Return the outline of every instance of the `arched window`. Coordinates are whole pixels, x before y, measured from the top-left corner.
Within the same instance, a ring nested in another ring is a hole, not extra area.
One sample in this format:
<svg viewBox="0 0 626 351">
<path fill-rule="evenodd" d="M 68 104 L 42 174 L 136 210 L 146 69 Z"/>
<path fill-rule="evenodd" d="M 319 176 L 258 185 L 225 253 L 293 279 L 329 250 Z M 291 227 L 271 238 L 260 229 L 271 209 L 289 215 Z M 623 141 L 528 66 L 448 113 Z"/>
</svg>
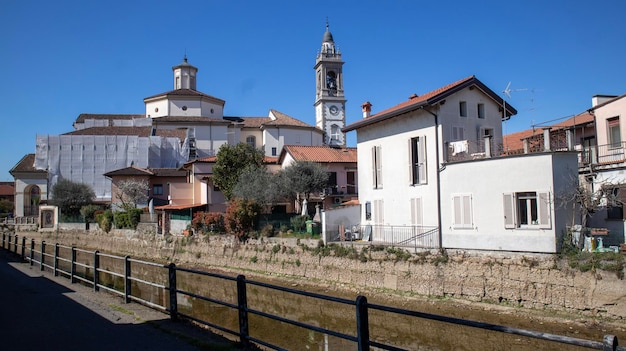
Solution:
<svg viewBox="0 0 626 351">
<path fill-rule="evenodd" d="M 250 145 L 251 147 L 256 148 L 256 140 L 255 136 L 248 136 L 246 139 L 246 144 Z"/>
</svg>

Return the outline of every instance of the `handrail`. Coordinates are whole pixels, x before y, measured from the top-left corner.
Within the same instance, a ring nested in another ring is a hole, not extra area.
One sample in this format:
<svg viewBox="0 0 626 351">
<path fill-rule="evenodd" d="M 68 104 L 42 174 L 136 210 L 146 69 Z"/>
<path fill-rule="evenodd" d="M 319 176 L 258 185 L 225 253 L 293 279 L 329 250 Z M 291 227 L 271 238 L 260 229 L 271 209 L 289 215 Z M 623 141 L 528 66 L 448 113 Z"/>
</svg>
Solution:
<svg viewBox="0 0 626 351">
<path fill-rule="evenodd" d="M 619 346 L 617 338 L 612 335 L 605 335 L 601 342 L 503 326 L 480 322 L 432 314 L 369 303 L 364 296 L 358 296 L 355 301 L 246 279 L 243 275 L 233 277 L 220 274 L 179 267 L 172 264 L 166 265 L 103 253 L 54 244 L 54 254 L 47 253 L 45 240 L 39 244 L 39 251 L 35 250 L 35 241 L 31 239 L 29 249 L 26 244 L 26 238 L 22 237 L 22 245 L 18 245 L 18 236 L 3 233 L 1 247 L 18 255 L 32 266 L 34 262 L 39 263 L 41 271 L 47 268 L 70 278 L 72 284 L 76 279 L 94 287 L 95 292 L 101 289 L 124 297 L 126 303 L 134 301 L 169 314 L 172 320 L 183 318 L 221 331 L 238 337 L 244 347 L 254 343 L 276 350 L 284 349 L 267 341 L 251 336 L 248 329 L 248 313 L 256 315 L 357 343 L 358 350 L 368 350 L 372 347 L 388 350 L 403 350 L 398 347 L 369 339 L 368 310 L 374 310 L 492 331 L 600 350 L 609 350 L 626 351 L 626 347 Z M 356 334 L 352 335 L 309 324 L 278 315 L 247 307 L 247 284 L 356 307 Z M 224 306 L 239 311 L 239 331 L 229 329 L 178 311 L 177 295 L 180 294 Z M 235 304 L 177 288 L 176 272 L 183 272 L 237 282 L 237 303 Z M 132 294 L 130 281 L 155 287 L 169 293 L 169 307 L 154 303 Z M 168 285 L 159 284 L 135 277 L 131 273 L 133 264 L 142 264 L 168 270 Z M 100 283 L 98 276 L 103 273 L 124 279 L 124 291 Z M 123 261 L 123 272 L 103 268 L 98 265 L 100 257 Z M 95 260 L 91 263 L 77 261 L 76 252 L 91 254 Z M 91 278 L 76 274 L 75 266 L 94 270 Z M 59 248 L 71 249 L 71 258 L 61 257 Z M 70 271 L 65 271 L 58 265 L 59 261 L 70 263 Z M 46 264 L 46 257 L 53 257 L 54 265 Z M 39 258 L 38 262 L 35 258 L 36 253 Z M 18 246 L 22 249 L 19 253 Z"/>
</svg>

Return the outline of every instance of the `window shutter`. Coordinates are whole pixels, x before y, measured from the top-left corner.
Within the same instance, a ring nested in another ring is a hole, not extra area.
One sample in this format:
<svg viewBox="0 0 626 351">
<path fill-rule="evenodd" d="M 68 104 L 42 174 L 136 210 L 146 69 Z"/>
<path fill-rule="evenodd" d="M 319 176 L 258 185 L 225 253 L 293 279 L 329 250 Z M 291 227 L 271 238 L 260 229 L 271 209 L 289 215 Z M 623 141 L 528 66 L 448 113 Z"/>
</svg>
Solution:
<svg viewBox="0 0 626 351">
<path fill-rule="evenodd" d="M 419 137 L 418 153 L 418 157 L 419 167 L 418 165 L 419 173 L 419 180 L 420 184 L 427 184 L 427 174 L 426 143 L 426 136 Z"/>
<path fill-rule="evenodd" d="M 456 228 L 462 224 L 461 213 L 461 198 L 462 197 L 454 195 L 452 199 L 453 203 L 453 224 Z"/>
<path fill-rule="evenodd" d="M 538 204 L 537 202 L 538 208 L 539 224 L 540 228 L 551 228 L 550 217 L 550 192 L 544 192 L 542 193 L 538 193 Z"/>
<path fill-rule="evenodd" d="M 463 213 L 463 225 L 467 227 L 472 227 L 472 216 L 471 201 L 471 197 L 470 195 L 466 195 L 462 197 Z"/>
<path fill-rule="evenodd" d="M 371 156 L 372 178 L 372 185 L 375 190 L 377 186 L 377 180 L 376 182 L 377 175 L 377 171 L 376 152 L 376 146 L 373 146 L 371 150 Z"/>
<path fill-rule="evenodd" d="M 514 208 L 515 210 L 514 201 L 514 194 L 503 194 L 504 222 L 505 228 L 510 229 L 515 228 L 515 223 Z"/>
<path fill-rule="evenodd" d="M 383 168 L 382 161 L 382 153 L 381 146 L 377 146 L 376 149 L 376 155 L 378 163 L 377 178 L 377 182 L 378 188 L 382 188 L 383 187 L 382 174 L 382 166 Z"/>
<path fill-rule="evenodd" d="M 415 220 L 414 224 L 418 226 L 422 226 L 423 224 L 422 202 L 422 198 L 415 198 Z"/>
<path fill-rule="evenodd" d="M 408 177 L 409 175 L 408 181 L 409 185 L 414 185 L 413 179 L 413 146 L 412 148 L 413 139 L 409 137 L 408 142 L 408 151 L 409 149 L 408 156 L 408 166 L 409 164 L 408 170 L 409 168 Z"/>
</svg>

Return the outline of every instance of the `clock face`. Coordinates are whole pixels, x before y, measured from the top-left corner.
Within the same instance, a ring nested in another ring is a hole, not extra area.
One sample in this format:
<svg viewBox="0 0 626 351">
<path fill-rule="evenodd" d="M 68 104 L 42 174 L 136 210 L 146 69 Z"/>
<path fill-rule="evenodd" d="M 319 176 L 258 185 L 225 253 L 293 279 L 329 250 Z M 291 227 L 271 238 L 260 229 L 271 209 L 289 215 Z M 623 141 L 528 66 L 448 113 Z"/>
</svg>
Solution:
<svg viewBox="0 0 626 351">
<path fill-rule="evenodd" d="M 339 112 L 339 111 L 338 107 L 333 105 L 329 108 L 329 112 L 334 116 L 336 116 Z"/>
</svg>

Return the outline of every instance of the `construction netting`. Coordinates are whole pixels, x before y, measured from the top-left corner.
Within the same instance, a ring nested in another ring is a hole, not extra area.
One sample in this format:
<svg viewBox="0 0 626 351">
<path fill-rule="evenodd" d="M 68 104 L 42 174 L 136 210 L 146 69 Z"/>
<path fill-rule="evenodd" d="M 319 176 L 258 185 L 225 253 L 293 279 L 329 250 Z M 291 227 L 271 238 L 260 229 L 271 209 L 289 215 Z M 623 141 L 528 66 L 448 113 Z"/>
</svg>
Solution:
<svg viewBox="0 0 626 351">
<path fill-rule="evenodd" d="M 105 136 L 93 135 L 38 135 L 34 168 L 48 171 L 49 189 L 60 179 L 68 179 L 72 181 L 86 184 L 92 187 L 96 195 L 97 200 L 108 202 L 111 198 L 111 180 L 103 175 L 108 172 L 132 166 L 139 168 L 177 168 L 187 161 L 188 150 L 182 146 L 178 138 L 168 138 L 156 136 L 147 137 L 116 135 Z"/>
</svg>

